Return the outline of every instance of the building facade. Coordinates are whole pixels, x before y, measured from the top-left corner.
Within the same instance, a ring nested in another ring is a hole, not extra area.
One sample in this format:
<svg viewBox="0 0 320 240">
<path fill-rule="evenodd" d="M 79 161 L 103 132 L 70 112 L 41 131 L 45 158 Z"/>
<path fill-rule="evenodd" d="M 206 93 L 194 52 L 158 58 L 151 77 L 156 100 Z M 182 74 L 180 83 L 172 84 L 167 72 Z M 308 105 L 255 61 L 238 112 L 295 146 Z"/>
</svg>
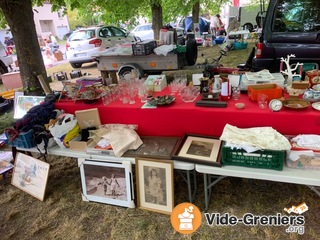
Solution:
<svg viewBox="0 0 320 240">
<path fill-rule="evenodd" d="M 50 35 L 51 34 L 56 37 L 63 40 L 63 36 L 67 33 L 68 33 L 70 29 L 67 15 L 63 15 L 63 9 L 60 10 L 56 12 L 52 12 L 51 9 L 52 5 L 48 3 L 44 3 L 43 6 L 38 7 L 34 7 L 34 20 L 37 34 L 43 37 L 44 38 Z"/>
</svg>

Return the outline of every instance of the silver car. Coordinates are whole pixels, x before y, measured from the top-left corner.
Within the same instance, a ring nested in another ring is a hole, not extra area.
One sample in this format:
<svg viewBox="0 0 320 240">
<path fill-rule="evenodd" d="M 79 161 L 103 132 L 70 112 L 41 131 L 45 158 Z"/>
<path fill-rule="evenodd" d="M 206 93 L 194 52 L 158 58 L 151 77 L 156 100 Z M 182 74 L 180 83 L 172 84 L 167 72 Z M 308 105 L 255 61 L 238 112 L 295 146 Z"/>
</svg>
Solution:
<svg viewBox="0 0 320 240">
<path fill-rule="evenodd" d="M 117 27 L 111 26 L 100 26 L 96 27 L 91 27 L 83 29 L 79 29 L 71 34 L 66 44 L 66 56 L 69 62 L 73 68 L 80 68 L 84 62 L 85 63 L 94 62 L 95 60 L 92 56 L 99 52 L 103 51 L 109 47 L 113 47 L 117 44 L 131 43 L 136 42 L 136 38 L 124 30 Z"/>
</svg>

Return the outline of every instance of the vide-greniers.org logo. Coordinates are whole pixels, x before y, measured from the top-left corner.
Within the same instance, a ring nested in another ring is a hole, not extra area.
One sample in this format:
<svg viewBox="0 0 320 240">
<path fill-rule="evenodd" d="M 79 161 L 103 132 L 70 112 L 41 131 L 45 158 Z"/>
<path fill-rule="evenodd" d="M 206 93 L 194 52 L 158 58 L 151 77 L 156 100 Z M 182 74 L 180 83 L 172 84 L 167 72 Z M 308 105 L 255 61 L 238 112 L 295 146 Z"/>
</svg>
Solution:
<svg viewBox="0 0 320 240">
<path fill-rule="evenodd" d="M 264 226 L 290 226 L 286 230 L 286 232 L 296 232 L 300 234 L 304 234 L 304 227 L 305 221 L 304 216 L 300 215 L 291 215 L 289 216 L 278 213 L 275 215 L 255 215 L 251 213 L 247 213 L 240 217 L 235 216 L 228 213 L 222 215 L 219 213 L 204 213 L 208 225 L 211 226 L 215 225 L 218 226 L 234 226 L 238 224 L 243 224 L 247 226 L 255 226 L 259 225 Z"/>
</svg>

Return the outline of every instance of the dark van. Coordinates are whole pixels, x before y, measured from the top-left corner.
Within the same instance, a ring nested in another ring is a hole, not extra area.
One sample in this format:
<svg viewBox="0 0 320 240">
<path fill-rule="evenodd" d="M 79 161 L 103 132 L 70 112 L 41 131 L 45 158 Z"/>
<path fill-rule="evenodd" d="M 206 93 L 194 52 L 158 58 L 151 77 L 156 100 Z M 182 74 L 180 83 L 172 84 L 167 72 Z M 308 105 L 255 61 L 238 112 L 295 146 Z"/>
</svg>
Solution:
<svg viewBox="0 0 320 240">
<path fill-rule="evenodd" d="M 294 54 L 296 58 L 291 58 L 290 63 L 300 62 L 301 63 L 316 63 L 320 65 L 320 0 L 270 0 L 266 13 L 262 13 L 262 18 L 257 18 L 257 23 L 262 27 L 262 33 L 260 39 L 260 43 L 262 43 L 261 56 L 260 58 L 254 57 L 252 63 L 253 71 L 259 71 L 263 69 L 268 69 L 272 72 L 278 72 L 279 70 L 281 56 L 286 59 L 287 55 Z"/>
</svg>

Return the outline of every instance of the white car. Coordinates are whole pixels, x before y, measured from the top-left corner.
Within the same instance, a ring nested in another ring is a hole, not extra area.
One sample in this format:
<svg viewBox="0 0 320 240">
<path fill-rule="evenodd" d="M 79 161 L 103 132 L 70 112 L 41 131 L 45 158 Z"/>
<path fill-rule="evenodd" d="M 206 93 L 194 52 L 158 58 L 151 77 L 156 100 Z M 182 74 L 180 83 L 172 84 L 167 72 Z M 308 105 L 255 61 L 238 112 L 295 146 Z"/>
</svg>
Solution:
<svg viewBox="0 0 320 240">
<path fill-rule="evenodd" d="M 152 24 L 150 23 L 148 24 L 139 25 L 133 29 L 130 33 L 136 37 L 137 39 L 142 41 L 147 40 L 153 40 L 154 38 L 154 32 L 152 28 Z M 174 27 L 176 30 L 178 39 L 184 38 L 183 37 L 184 33 L 183 32 L 183 28 L 179 27 Z"/>
<path fill-rule="evenodd" d="M 147 40 L 153 40 L 154 38 L 154 33 L 152 28 L 152 24 L 151 23 L 149 24 L 144 24 L 136 26 L 130 33 L 136 37 L 137 39 L 142 41 Z"/>
<path fill-rule="evenodd" d="M 103 51 L 110 47 L 113 47 L 117 44 L 132 43 L 136 42 L 136 38 L 123 30 L 117 27 L 111 26 L 100 26 L 96 27 L 92 27 L 78 30 L 73 32 L 68 39 L 66 46 L 66 55 L 67 59 L 73 68 L 80 68 L 84 62 L 85 63 L 94 62 L 95 60 L 92 56 L 101 51 Z"/>
</svg>

